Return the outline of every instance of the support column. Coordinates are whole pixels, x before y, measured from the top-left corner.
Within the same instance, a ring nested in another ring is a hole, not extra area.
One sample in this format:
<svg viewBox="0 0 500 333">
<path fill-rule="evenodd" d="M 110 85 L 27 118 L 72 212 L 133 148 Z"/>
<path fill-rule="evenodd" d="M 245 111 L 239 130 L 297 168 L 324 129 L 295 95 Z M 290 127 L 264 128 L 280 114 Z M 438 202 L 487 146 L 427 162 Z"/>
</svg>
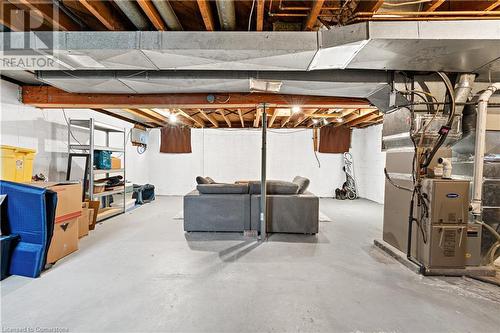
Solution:
<svg viewBox="0 0 500 333">
<path fill-rule="evenodd" d="M 267 209 L 267 195 L 266 182 L 267 150 L 267 143 L 266 139 L 267 131 L 267 120 L 266 105 L 264 102 L 262 105 L 262 133 L 261 156 L 261 193 L 260 216 L 260 229 L 261 231 L 259 239 L 264 241 L 267 237 L 267 218 L 266 213 Z"/>
</svg>

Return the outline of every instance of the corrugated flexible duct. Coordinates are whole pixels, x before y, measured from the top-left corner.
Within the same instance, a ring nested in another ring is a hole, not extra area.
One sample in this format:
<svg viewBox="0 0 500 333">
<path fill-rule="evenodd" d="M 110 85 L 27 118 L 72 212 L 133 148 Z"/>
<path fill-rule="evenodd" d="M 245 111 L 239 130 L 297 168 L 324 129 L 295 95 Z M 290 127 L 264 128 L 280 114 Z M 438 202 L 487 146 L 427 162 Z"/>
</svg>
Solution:
<svg viewBox="0 0 500 333">
<path fill-rule="evenodd" d="M 182 26 L 177 17 L 168 0 L 152 0 L 153 3 L 160 15 L 167 25 L 170 30 L 179 31 L 183 30 Z"/>
<path fill-rule="evenodd" d="M 134 2 L 127 0 L 115 0 L 116 5 L 120 8 L 120 10 L 124 13 L 137 29 L 142 30 L 146 30 L 149 25 L 147 21 L 142 14 L 138 7 Z"/>
<path fill-rule="evenodd" d="M 236 20 L 235 9 L 233 0 L 217 0 L 216 2 L 218 13 L 220 23 L 223 30 L 235 30 L 236 24 Z"/>
</svg>

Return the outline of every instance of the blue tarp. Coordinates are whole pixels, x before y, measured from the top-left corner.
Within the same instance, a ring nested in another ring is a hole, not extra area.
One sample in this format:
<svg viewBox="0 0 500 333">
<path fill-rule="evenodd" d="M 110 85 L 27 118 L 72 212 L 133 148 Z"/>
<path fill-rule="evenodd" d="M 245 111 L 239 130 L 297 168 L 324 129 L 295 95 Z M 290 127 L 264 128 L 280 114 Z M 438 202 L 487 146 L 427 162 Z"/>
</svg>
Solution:
<svg viewBox="0 0 500 333">
<path fill-rule="evenodd" d="M 47 253 L 53 233 L 56 203 L 57 205 L 57 193 L 46 189 L 23 184 L 5 181 L 0 181 L 0 194 L 6 194 L 6 221 L 2 221 L 2 234 L 16 234 L 20 236 L 20 241 L 14 249 L 12 254 L 10 268 L 10 274 L 31 277 L 38 277 L 45 265 Z"/>
</svg>

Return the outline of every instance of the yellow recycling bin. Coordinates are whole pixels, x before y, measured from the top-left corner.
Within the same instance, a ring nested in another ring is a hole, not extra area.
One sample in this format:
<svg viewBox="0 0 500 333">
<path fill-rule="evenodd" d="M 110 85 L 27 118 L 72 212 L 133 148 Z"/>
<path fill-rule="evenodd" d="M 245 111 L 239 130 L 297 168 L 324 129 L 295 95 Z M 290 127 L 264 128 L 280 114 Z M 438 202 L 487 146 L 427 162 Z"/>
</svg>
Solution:
<svg viewBox="0 0 500 333">
<path fill-rule="evenodd" d="M 27 182 L 31 181 L 33 169 L 33 161 L 36 154 L 36 150 L 25 148 L 11 146 L 1 145 L 1 170 L 0 179 L 17 182 Z"/>
</svg>

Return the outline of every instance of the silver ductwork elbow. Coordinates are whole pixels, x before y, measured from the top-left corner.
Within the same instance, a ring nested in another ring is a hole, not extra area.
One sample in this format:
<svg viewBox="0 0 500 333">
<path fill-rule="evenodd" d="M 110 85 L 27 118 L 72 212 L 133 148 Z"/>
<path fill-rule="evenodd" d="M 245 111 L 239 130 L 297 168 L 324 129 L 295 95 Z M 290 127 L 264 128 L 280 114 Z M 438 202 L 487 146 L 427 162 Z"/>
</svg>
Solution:
<svg viewBox="0 0 500 333">
<path fill-rule="evenodd" d="M 179 31 L 183 30 L 183 28 L 177 17 L 168 0 L 151 0 L 169 29 L 175 31 Z"/>
<path fill-rule="evenodd" d="M 128 0 L 115 0 L 114 2 L 127 17 L 137 29 L 142 30 L 146 30 L 149 26 L 148 21 L 144 17 L 141 12 L 136 3 Z"/>
<path fill-rule="evenodd" d="M 455 85 L 455 102 L 458 104 L 467 102 L 468 99 L 471 93 L 473 84 L 475 80 L 476 74 L 466 73 L 468 74 L 461 74 L 458 78 L 457 82 Z M 463 110 L 466 105 L 456 105 L 455 110 L 455 115 L 462 115 Z"/>
<path fill-rule="evenodd" d="M 216 0 L 216 4 L 220 23 L 223 30 L 232 31 L 230 30 L 235 30 L 236 24 L 236 20 L 235 9 L 233 0 Z"/>
</svg>

